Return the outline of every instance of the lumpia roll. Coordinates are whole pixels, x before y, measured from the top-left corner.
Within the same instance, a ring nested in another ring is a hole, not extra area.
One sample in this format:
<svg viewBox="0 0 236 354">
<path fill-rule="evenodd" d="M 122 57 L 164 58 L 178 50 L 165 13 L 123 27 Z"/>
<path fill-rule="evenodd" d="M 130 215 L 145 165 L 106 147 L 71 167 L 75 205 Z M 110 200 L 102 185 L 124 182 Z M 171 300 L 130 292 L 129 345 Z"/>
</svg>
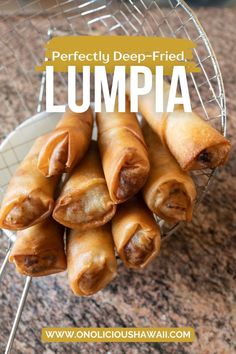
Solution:
<svg viewBox="0 0 236 354">
<path fill-rule="evenodd" d="M 81 160 L 88 148 L 92 135 L 93 119 L 92 112 L 90 108 L 84 113 L 74 113 L 68 107 L 62 118 L 59 122 L 54 131 L 47 135 L 48 137 L 41 149 L 38 159 L 38 169 L 47 177 L 64 173 L 65 172 L 70 172 L 77 163 Z"/>
<path fill-rule="evenodd" d="M 112 220 L 112 233 L 116 248 L 119 255 L 127 268 L 142 268 L 149 264 L 154 257 L 158 255 L 160 248 L 161 239 L 160 234 L 160 229 L 154 218 L 152 213 L 148 209 L 142 200 L 137 200 L 136 198 L 126 202 L 118 207 L 117 212 Z"/>
<path fill-rule="evenodd" d="M 162 144 L 158 135 L 154 133 L 148 125 L 144 123 L 143 128 L 143 133 L 148 147 L 150 163 L 151 167 L 149 176 L 143 190 L 143 196 L 148 208 L 161 218 L 171 223 L 183 220 L 183 221 L 191 221 L 194 203 L 196 196 L 196 189 L 192 178 L 184 171 L 180 167 L 167 148 Z"/>
<path fill-rule="evenodd" d="M 172 153 L 183 169 L 187 171 L 208 168 L 213 168 L 222 165 L 226 162 L 230 149 L 230 142 L 214 128 L 195 113 L 186 113 L 181 111 L 177 111 L 169 114 L 166 125 L 166 143 Z"/>
<path fill-rule="evenodd" d="M 22 162 L 10 182 L 3 200 L 0 212 L 0 227 L 12 230 L 20 230 L 41 222 L 51 214 L 54 206 L 54 193 L 59 180 L 57 176 L 48 178 L 44 177 L 37 169 L 37 160 L 39 151 L 45 141 L 45 136 L 37 139 L 27 155 Z"/>
<path fill-rule="evenodd" d="M 16 240 L 14 244 L 9 257 L 9 261 L 15 264 L 17 271 L 22 274 L 34 277 L 42 276 L 56 273 L 64 271 L 66 268 L 66 258 L 64 250 L 64 227 L 55 222 L 52 218 L 48 218 L 48 219 L 39 224 L 33 226 L 25 230 L 18 231 Z"/>
<path fill-rule="evenodd" d="M 116 261 L 112 236 L 109 223 L 103 226 L 83 232 L 76 230 L 71 230 L 68 236 L 67 248 L 67 252 L 68 274 L 70 286 L 76 296 L 77 295 L 87 296 L 93 294 L 104 288 L 116 275 Z"/>
<path fill-rule="evenodd" d="M 230 142 L 221 134 L 208 123 L 194 113 L 185 113 L 182 108 L 182 105 L 175 106 L 175 111 L 172 113 L 166 113 L 169 94 L 170 86 L 166 81 L 164 84 L 164 113 L 157 113 L 155 108 L 156 94 L 154 88 L 151 92 L 144 96 L 139 96 L 139 110 L 145 119 L 155 132 L 158 134 L 162 141 L 169 149 L 181 167 L 183 169 L 187 171 L 208 168 L 214 168 L 225 163 L 230 149 Z M 127 85 L 127 93 L 130 94 L 129 85 Z"/>
<path fill-rule="evenodd" d="M 100 226 L 108 222 L 115 213 L 116 207 L 110 198 L 100 160 L 97 145 L 95 141 L 93 141 L 90 146 L 88 152 L 84 158 L 73 171 L 67 182 L 64 186 L 60 195 L 56 202 L 55 208 L 53 212 L 53 216 L 55 220 L 68 227 L 83 230 Z"/>
<path fill-rule="evenodd" d="M 139 191 L 146 181 L 149 170 L 149 164 L 146 146 L 135 114 L 130 112 L 127 107 L 126 113 L 120 113 L 116 112 L 112 113 L 106 113 L 103 109 L 103 113 L 97 113 L 98 137 L 99 148 L 104 172 L 110 195 L 112 201 L 118 204 L 130 198 Z"/>
</svg>

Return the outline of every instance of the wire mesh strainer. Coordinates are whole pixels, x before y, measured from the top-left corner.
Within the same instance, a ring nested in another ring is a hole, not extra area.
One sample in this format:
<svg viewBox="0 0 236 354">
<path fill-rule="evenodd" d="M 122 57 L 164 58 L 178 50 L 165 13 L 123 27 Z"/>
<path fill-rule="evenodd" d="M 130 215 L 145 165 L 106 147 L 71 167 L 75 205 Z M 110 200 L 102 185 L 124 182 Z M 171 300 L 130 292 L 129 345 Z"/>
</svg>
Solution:
<svg viewBox="0 0 236 354">
<path fill-rule="evenodd" d="M 140 35 L 185 38 L 193 40 L 197 45 L 194 51 L 194 60 L 201 69 L 201 74 L 188 74 L 188 80 L 193 108 L 196 111 L 224 134 L 226 134 L 226 115 L 224 90 L 220 70 L 216 59 L 207 37 L 198 21 L 190 9 L 182 0 L 167 0 L 164 7 L 160 5 L 164 2 L 157 0 L 122 0 L 118 1 L 110 0 L 34 0 L 30 1 L 18 0 L 12 0 L 0 3 L 0 69 L 1 91 L 0 101 L 2 109 L 0 113 L 1 127 L 1 140 L 9 130 L 9 121 L 11 128 L 36 113 L 43 110 L 45 105 L 44 96 L 45 75 L 40 76 L 34 69 L 35 65 L 40 65 L 44 56 L 44 45 L 50 36 L 67 35 L 120 35 L 135 36 Z M 10 352 L 21 315 L 30 286 L 31 278 L 27 276 L 8 342 L 5 353 Z M 195 171 L 194 176 L 198 191 L 198 203 L 202 198 L 214 172 L 213 170 Z M 66 102 L 67 92 L 67 79 L 65 75 L 58 73 L 55 79 L 55 102 Z M 4 231 L 2 241 L 6 236 L 9 242 L 0 270 L 0 283 L 7 266 L 7 261 L 14 236 L 11 232 Z M 162 225 L 162 232 L 164 236 L 170 235 L 178 225 L 171 229 L 166 225 Z M 14 172 L 6 160 L 3 167 L 9 169 L 9 176 Z M 82 78 L 78 74 L 78 87 Z M 5 187 L 1 179 L 0 187 Z"/>
</svg>

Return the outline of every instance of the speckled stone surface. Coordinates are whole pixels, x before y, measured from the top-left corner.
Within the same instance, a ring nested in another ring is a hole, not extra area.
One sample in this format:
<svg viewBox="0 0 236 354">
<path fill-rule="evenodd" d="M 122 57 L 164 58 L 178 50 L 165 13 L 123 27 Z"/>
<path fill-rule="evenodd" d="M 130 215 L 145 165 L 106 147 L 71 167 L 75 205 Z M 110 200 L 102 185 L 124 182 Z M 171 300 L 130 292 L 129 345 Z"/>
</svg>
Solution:
<svg viewBox="0 0 236 354">
<path fill-rule="evenodd" d="M 32 284 L 12 352 L 16 354 L 91 353 L 133 354 L 146 353 L 169 354 L 236 354 L 236 229 L 235 216 L 236 194 L 236 164 L 235 157 L 236 153 L 235 140 L 236 113 L 235 86 L 236 80 L 235 23 L 236 9 L 198 9 L 197 14 L 208 34 L 220 64 L 226 88 L 228 115 L 228 133 L 233 145 L 229 163 L 218 172 L 192 223 L 179 230 L 163 245 L 160 257 L 153 262 L 146 270 L 134 272 L 125 269 L 123 265 L 119 263 L 119 275 L 108 288 L 89 298 L 75 298 L 69 289 L 65 274 L 33 280 Z M 197 338 L 193 344 L 111 344 L 107 343 L 89 344 L 43 344 L 40 339 L 42 326 L 98 327 L 113 326 L 124 327 L 175 326 L 194 326 Z M 23 285 L 23 279 L 15 273 L 13 266 L 9 265 L 0 289 L 0 354 L 3 351 Z M 5 118 L 1 110 L 1 132 L 2 136 L 11 131 L 21 119 L 9 113 Z M 9 103 L 14 102 L 14 94 L 8 91 L 7 83 L 1 82 L 1 95 L 8 97 Z M 3 258 L 5 243 L 2 239 L 0 257 Z M 33 96 L 28 106 L 33 107 Z M 27 90 L 22 83 L 22 90 Z"/>
</svg>

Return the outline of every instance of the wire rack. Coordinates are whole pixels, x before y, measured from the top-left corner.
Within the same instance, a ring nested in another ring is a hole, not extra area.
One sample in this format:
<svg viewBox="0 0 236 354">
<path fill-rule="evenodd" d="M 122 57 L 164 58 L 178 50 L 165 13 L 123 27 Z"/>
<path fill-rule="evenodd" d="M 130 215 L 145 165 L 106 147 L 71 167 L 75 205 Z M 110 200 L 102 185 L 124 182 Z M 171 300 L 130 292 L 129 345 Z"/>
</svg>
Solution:
<svg viewBox="0 0 236 354">
<path fill-rule="evenodd" d="M 197 112 L 225 135 L 226 131 L 226 116 L 225 97 L 222 79 L 218 64 L 208 39 L 199 22 L 189 7 L 182 0 L 168 0 L 164 1 L 154 0 L 106 0 L 36 0 L 32 1 L 16 0 L 5 1 L 0 3 L 0 79 L 2 84 L 0 101 L 2 109 L 0 113 L 0 118 L 2 129 L 0 139 L 4 138 L 9 129 L 7 121 L 11 123 L 11 128 L 23 121 L 37 112 L 44 110 L 45 104 L 44 92 L 45 84 L 45 72 L 40 76 L 34 69 L 35 65 L 40 65 L 44 57 L 44 46 L 49 37 L 64 35 L 116 35 L 139 36 L 137 35 L 185 38 L 191 39 L 197 44 L 193 52 L 195 61 L 201 69 L 201 73 L 195 74 L 190 73 L 188 79 L 193 108 Z M 32 278 L 26 277 L 21 296 L 6 346 L 5 353 L 10 353 L 30 286 Z M 193 172 L 193 177 L 197 186 L 199 204 L 207 189 L 215 170 L 205 170 Z M 63 74 L 57 72 L 55 80 L 55 102 L 66 102 L 67 88 L 67 77 Z M 5 271 L 7 270 L 8 258 L 15 235 L 11 231 L 2 230 L 2 240 L 8 240 L 8 245 L 0 269 L 0 284 Z M 179 224 L 171 227 L 158 220 L 161 224 L 162 230 L 162 237 L 165 238 L 175 231 Z M 78 74 L 79 87 L 81 78 Z M 2 181 L 0 187 L 4 187 Z"/>
</svg>

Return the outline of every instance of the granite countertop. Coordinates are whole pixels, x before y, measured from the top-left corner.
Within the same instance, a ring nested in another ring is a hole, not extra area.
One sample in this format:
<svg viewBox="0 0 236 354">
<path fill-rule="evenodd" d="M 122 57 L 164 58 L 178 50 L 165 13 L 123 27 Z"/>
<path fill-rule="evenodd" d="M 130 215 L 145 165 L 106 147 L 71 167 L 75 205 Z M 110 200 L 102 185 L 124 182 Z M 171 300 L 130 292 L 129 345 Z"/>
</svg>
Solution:
<svg viewBox="0 0 236 354">
<path fill-rule="evenodd" d="M 89 298 L 75 298 L 69 289 L 65 274 L 33 280 L 14 344 L 13 353 L 20 354 L 42 353 L 46 354 L 61 353 L 77 353 L 92 354 L 103 353 L 122 354 L 151 353 L 168 354 L 172 353 L 185 354 L 236 354 L 236 338 L 235 334 L 236 322 L 236 233 L 235 214 L 236 196 L 235 181 L 236 173 L 235 120 L 236 110 L 235 90 L 236 76 L 235 21 L 236 9 L 209 9 L 196 9 L 198 17 L 206 30 L 221 66 L 226 90 L 228 114 L 228 134 L 233 144 L 231 155 L 228 164 L 219 170 L 192 223 L 179 230 L 167 241 L 163 244 L 161 254 L 148 268 L 142 271 L 128 271 L 120 262 L 118 277 L 103 291 Z M 196 329 L 197 340 L 191 344 L 160 343 L 140 344 L 103 343 L 43 344 L 40 339 L 43 326 L 96 327 L 161 327 L 192 326 Z M 2 354 L 23 286 L 23 279 L 15 274 L 13 266 L 9 265 L 0 290 L 0 351 Z M 16 108 L 15 114 L 1 115 L 1 137 L 11 131 L 19 121 Z M 14 102 L 14 92 L 10 91 L 7 82 L 1 82 L 1 96 L 5 95 Z M 7 243 L 1 239 L 1 250 Z M 29 107 L 31 102 L 29 97 Z"/>
</svg>

